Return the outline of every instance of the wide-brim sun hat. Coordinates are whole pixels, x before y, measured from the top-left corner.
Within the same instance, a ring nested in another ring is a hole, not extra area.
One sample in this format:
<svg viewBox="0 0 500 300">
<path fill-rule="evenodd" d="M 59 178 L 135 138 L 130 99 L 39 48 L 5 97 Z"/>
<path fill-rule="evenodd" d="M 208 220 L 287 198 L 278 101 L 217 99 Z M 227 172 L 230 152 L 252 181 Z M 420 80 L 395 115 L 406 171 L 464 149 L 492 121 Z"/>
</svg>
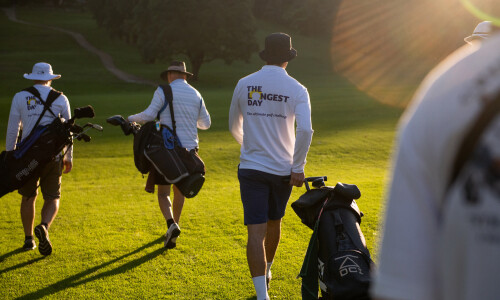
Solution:
<svg viewBox="0 0 500 300">
<path fill-rule="evenodd" d="M 492 31 L 493 26 L 491 21 L 483 21 L 476 26 L 472 34 L 464 39 L 465 42 L 470 43 L 475 40 L 478 40 L 487 39 L 490 35 Z"/>
<path fill-rule="evenodd" d="M 167 69 L 160 74 L 160 76 L 163 80 L 167 80 L 167 76 L 168 72 L 177 72 L 185 74 L 189 76 L 193 76 L 193 74 L 189 72 L 187 72 L 185 62 L 181 61 L 172 61 Z"/>
<path fill-rule="evenodd" d="M 54 74 L 51 65 L 47 63 L 43 62 L 39 62 L 34 65 L 31 73 L 26 73 L 22 76 L 27 79 L 32 80 L 48 81 L 51 80 L 58 79 L 62 76 L 59 74 Z"/>
<path fill-rule="evenodd" d="M 265 48 L 259 54 L 260 58 L 268 63 L 280 63 L 287 62 L 291 60 L 297 56 L 297 50 L 292 47 L 291 38 L 288 34 L 284 33 L 272 33 L 266 37 L 265 42 Z"/>
</svg>

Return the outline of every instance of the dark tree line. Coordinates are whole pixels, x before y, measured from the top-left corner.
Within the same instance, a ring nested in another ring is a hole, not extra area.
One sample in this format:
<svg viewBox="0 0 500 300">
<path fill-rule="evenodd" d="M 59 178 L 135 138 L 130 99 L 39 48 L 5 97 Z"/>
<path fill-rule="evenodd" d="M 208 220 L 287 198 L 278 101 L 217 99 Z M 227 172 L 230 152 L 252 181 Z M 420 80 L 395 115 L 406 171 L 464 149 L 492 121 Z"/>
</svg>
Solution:
<svg viewBox="0 0 500 300">
<path fill-rule="evenodd" d="M 300 33 L 307 35 L 322 35 L 331 33 L 336 12 L 341 0 L 181 0 L 87 0 L 87 6 L 94 16 L 98 25 L 108 31 L 111 37 L 118 38 L 137 46 L 144 60 L 151 63 L 160 60 L 167 60 L 179 55 L 185 56 L 190 62 L 194 80 L 197 80 L 202 64 L 217 59 L 223 59 L 228 65 L 235 60 L 248 61 L 252 53 L 258 50 L 257 42 L 255 38 L 256 26 L 256 19 L 282 24 Z"/>
<path fill-rule="evenodd" d="M 55 7 L 77 7 L 82 8 L 85 4 L 86 0 L 0 0 L 1 7 L 2 6 L 21 5 L 26 5 L 33 4 L 50 6 Z"/>
<path fill-rule="evenodd" d="M 255 0 L 253 10 L 254 16 L 259 19 L 265 20 L 274 23 L 285 25 L 295 31 L 309 36 L 326 35 L 331 34 L 334 25 L 335 17 L 342 0 Z"/>
<path fill-rule="evenodd" d="M 258 48 L 255 36 L 256 26 L 252 11 L 252 1 L 244 0 L 235 1 L 230 0 L 97 0 L 87 0 L 88 6 L 99 26 L 107 29 L 111 36 L 122 39 L 129 43 L 137 46 L 145 62 L 152 62 L 169 59 L 177 55 L 183 55 L 189 60 L 193 74 L 193 80 L 197 80 L 202 64 L 217 59 L 223 59 L 228 65 L 235 60 L 247 60 Z"/>
</svg>

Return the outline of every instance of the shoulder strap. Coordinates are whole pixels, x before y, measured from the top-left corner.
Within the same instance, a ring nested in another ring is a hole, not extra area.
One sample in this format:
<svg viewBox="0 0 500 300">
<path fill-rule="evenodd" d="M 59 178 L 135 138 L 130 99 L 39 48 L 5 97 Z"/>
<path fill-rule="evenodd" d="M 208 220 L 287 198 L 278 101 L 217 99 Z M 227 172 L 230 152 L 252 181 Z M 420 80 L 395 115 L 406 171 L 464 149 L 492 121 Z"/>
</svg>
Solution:
<svg viewBox="0 0 500 300">
<path fill-rule="evenodd" d="M 44 109 L 38 119 L 33 128 L 37 127 L 41 119 L 44 115 L 47 110 L 49 110 L 51 114 L 55 117 L 57 117 L 50 108 L 50 107 L 55 100 L 63 93 L 55 90 L 56 89 L 51 89 L 47 97 L 46 101 L 43 101 L 39 92 L 34 86 L 31 86 L 27 88 L 22 91 L 26 91 L 30 93 L 40 100 L 43 105 L 44 105 Z"/>
<path fill-rule="evenodd" d="M 165 100 L 166 100 L 164 105 L 158 114 L 158 118 L 159 118 L 159 114 L 166 108 L 167 104 L 170 104 L 169 107 L 171 115 L 172 127 L 173 133 L 176 137 L 176 126 L 174 113 L 173 108 L 173 95 L 172 91 L 171 86 L 167 84 L 168 85 L 160 85 L 163 91 L 165 96 Z"/>
<path fill-rule="evenodd" d="M 448 189 L 456 179 L 463 166 L 474 150 L 480 138 L 482 133 L 490 123 L 500 112 L 500 91 L 496 97 L 496 98 L 486 104 L 474 123 L 465 136 L 460 146 L 454 161 L 453 166 L 452 173 L 448 182 Z"/>
</svg>

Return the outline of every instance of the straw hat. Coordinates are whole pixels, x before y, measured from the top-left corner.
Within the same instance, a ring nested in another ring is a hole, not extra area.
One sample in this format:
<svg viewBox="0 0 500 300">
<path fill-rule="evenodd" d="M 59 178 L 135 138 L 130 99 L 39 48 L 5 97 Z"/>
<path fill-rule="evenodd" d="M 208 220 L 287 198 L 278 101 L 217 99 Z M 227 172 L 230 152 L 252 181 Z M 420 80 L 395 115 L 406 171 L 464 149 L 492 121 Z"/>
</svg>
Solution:
<svg viewBox="0 0 500 300">
<path fill-rule="evenodd" d="M 178 72 L 186 74 L 189 76 L 192 76 L 193 74 L 189 72 L 186 71 L 186 67 L 185 62 L 181 61 L 172 61 L 167 69 L 160 74 L 160 77 L 164 80 L 166 80 L 168 72 Z"/>
</svg>

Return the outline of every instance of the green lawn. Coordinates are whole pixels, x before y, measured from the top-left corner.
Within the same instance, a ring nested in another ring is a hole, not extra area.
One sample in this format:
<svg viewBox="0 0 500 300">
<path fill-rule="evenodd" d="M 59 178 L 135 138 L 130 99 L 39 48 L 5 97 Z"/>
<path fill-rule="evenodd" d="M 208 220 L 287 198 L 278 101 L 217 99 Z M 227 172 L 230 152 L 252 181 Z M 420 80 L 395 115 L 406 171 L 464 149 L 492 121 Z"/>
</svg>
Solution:
<svg viewBox="0 0 500 300">
<path fill-rule="evenodd" d="M 83 50 L 71 37 L 59 32 L 10 22 L 0 13 L 0 88 L 0 147 L 4 149 L 6 128 L 12 95 L 31 84 L 21 76 L 30 70 L 35 61 L 51 62 L 55 72 L 64 75 L 52 85 L 67 94 L 73 108 L 89 104 L 93 105 L 97 114 L 93 122 L 104 125 L 104 132 L 92 134 L 92 143 L 76 142 L 73 172 L 63 176 L 63 193 L 60 210 L 50 232 L 55 251 L 48 257 L 43 257 L 36 251 L 22 252 L 23 232 L 19 214 L 20 195 L 12 193 L 0 199 L 0 298 L 9 299 L 254 299 L 254 290 L 246 262 L 246 235 L 236 173 L 240 148 L 227 130 L 227 116 L 233 88 L 239 78 L 260 68 L 262 63 L 255 54 L 249 63 L 237 62 L 229 66 L 218 60 L 202 66 L 200 82 L 194 84 L 203 95 L 214 124 L 209 131 L 200 131 L 200 153 L 207 165 L 207 182 L 197 198 L 186 200 L 181 220 L 182 233 L 176 249 L 163 251 L 161 238 L 167 229 L 154 196 L 143 191 L 145 180 L 134 167 L 132 153 L 132 138 L 123 136 L 118 128 L 105 125 L 105 118 L 115 114 L 129 115 L 143 110 L 150 102 L 154 88 L 121 82 L 102 67 L 98 57 Z M 362 93 L 340 76 L 332 72 L 329 62 L 328 41 L 297 36 L 292 33 L 294 46 L 300 54 L 290 65 L 287 71 L 309 88 L 311 99 L 314 134 L 306 168 L 306 176 L 328 175 L 330 186 L 339 181 L 358 185 L 363 194 L 357 204 L 365 214 L 361 226 L 373 255 L 377 255 L 376 240 L 395 127 L 402 110 L 382 105 Z M 116 65 L 128 72 L 154 80 L 166 66 L 166 62 L 144 65 L 133 47 L 109 38 L 104 31 L 97 28 L 90 15 L 84 13 L 42 10 L 24 7 L 17 11 L 21 20 L 62 27 L 83 33 L 90 42 L 114 56 Z M 273 267 L 273 281 L 270 297 L 278 299 L 300 299 L 300 280 L 295 278 L 299 272 L 311 233 L 289 207 L 283 222 L 282 240 Z M 261 42 L 267 33 L 286 29 L 264 23 L 257 34 Z M 305 192 L 305 188 L 294 188 L 289 204 Z M 37 208 L 37 224 L 42 202 L 40 198 Z"/>
</svg>

